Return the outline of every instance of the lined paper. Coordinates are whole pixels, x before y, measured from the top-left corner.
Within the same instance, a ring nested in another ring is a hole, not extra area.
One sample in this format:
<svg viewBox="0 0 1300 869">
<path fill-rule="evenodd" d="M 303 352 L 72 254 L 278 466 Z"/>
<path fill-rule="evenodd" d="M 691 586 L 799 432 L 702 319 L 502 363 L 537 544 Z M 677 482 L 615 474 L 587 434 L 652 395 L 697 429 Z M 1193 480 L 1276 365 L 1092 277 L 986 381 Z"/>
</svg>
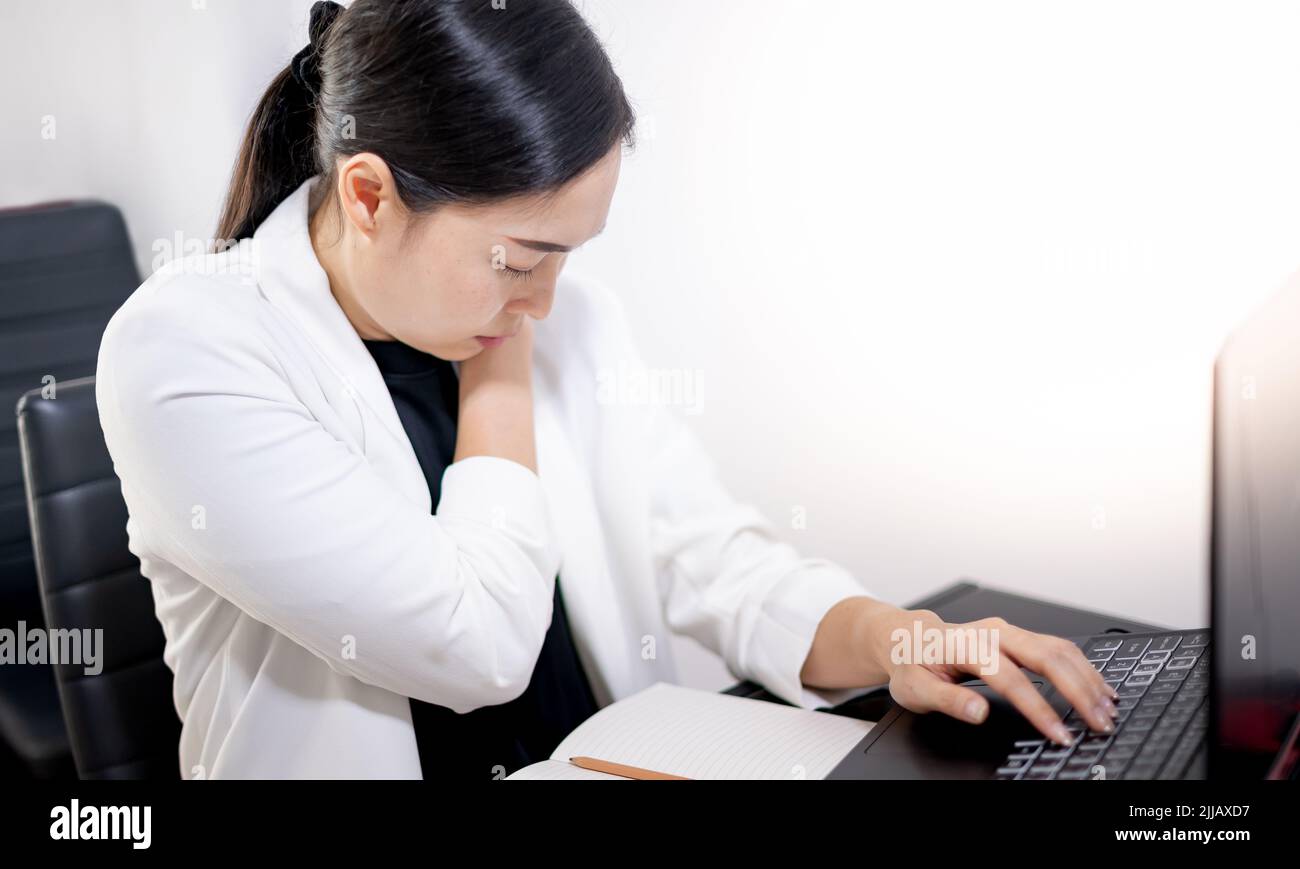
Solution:
<svg viewBox="0 0 1300 869">
<path fill-rule="evenodd" d="M 621 778 L 576 767 L 567 760 L 574 756 L 585 756 L 696 779 L 823 779 L 871 730 L 874 722 L 752 699 L 705 691 L 660 682 L 632 696 L 605 707 L 569 734 L 552 754 L 552 759 L 515 772 L 506 779 L 617 779 Z"/>
</svg>

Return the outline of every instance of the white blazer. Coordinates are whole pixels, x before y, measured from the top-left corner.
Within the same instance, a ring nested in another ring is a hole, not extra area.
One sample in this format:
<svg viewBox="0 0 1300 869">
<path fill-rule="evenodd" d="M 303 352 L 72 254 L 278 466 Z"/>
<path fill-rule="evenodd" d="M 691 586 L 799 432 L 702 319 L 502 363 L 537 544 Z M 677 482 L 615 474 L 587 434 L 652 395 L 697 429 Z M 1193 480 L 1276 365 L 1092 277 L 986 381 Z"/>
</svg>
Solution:
<svg viewBox="0 0 1300 869">
<path fill-rule="evenodd" d="M 801 558 L 755 509 L 730 498 L 694 436 L 670 408 L 598 396 L 599 379 L 618 371 L 642 371 L 619 301 L 603 285 L 564 274 L 551 315 L 535 327 L 535 426 L 539 471 L 496 457 L 471 457 L 447 467 L 435 516 L 421 470 L 378 369 L 332 294 L 308 238 L 306 207 L 311 179 L 279 206 L 241 250 L 172 260 L 137 289 L 107 325 L 97 364 L 97 400 L 101 423 L 129 511 L 128 539 L 153 592 L 182 728 L 178 759 L 183 777 L 421 777 L 408 696 L 463 712 L 518 697 L 530 678 L 551 618 L 554 577 L 560 573 L 578 654 L 601 706 L 676 675 L 668 633 L 687 634 L 722 656 L 733 675 L 757 681 L 785 700 L 807 708 L 838 702 L 853 691 L 810 691 L 798 678 L 822 614 L 842 598 L 867 592 L 848 572 L 826 560 Z"/>
</svg>

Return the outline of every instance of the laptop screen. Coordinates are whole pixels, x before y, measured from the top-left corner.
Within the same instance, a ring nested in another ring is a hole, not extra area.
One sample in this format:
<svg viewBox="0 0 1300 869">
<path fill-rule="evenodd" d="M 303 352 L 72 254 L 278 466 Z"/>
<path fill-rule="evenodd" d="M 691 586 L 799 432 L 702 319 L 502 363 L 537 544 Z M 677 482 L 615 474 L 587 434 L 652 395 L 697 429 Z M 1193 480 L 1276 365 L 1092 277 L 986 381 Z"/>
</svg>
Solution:
<svg viewBox="0 0 1300 869">
<path fill-rule="evenodd" d="M 1293 731 L 1300 708 L 1300 280 L 1293 281 L 1229 337 L 1216 363 L 1212 489 L 1211 594 L 1214 664 L 1210 774 L 1216 778 L 1263 778 Z"/>
</svg>

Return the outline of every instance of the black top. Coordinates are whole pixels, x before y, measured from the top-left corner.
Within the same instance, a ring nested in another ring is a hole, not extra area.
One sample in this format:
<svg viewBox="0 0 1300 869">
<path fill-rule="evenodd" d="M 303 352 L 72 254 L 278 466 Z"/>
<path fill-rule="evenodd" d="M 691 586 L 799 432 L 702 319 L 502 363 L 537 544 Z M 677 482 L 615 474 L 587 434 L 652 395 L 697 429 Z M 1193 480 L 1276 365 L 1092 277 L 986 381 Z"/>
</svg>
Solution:
<svg viewBox="0 0 1300 869">
<path fill-rule="evenodd" d="M 410 704 L 424 779 L 491 779 L 504 768 L 506 775 L 529 764 L 547 759 L 563 737 L 598 709 L 574 647 L 557 576 L 555 587 L 553 617 L 528 687 L 521 696 L 505 704 L 479 708 L 463 714 L 411 698 Z M 454 458 L 459 382 L 451 363 L 396 341 L 364 340 L 382 375 L 426 479 L 435 512 L 439 502 L 442 473 Z"/>
</svg>

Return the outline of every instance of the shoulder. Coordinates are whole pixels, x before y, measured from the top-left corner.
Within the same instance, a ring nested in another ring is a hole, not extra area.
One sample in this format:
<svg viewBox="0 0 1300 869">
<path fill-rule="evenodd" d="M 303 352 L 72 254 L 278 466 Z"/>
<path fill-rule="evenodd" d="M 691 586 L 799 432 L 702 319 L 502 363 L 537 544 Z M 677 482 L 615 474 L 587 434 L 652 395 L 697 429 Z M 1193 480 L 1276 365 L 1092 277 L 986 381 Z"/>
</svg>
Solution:
<svg viewBox="0 0 1300 869">
<path fill-rule="evenodd" d="M 557 296 L 562 296 L 573 303 L 569 308 L 579 311 L 591 311 L 621 308 L 621 301 L 605 282 L 589 274 L 580 272 L 563 272 L 557 283 Z"/>
<path fill-rule="evenodd" d="M 272 314 L 254 278 L 230 267 L 221 253 L 176 259 L 156 271 L 134 291 L 110 319 L 101 338 L 96 367 L 98 395 L 112 394 L 118 402 L 144 401 L 164 393 L 186 394 L 207 391 L 250 391 L 251 384 L 284 378 L 273 341 Z"/>
<path fill-rule="evenodd" d="M 554 304 L 550 315 L 536 327 L 538 348 L 554 353 L 571 353 L 577 350 L 590 359 L 599 359 L 625 350 L 630 341 L 626 311 L 620 298 L 606 283 L 590 275 L 566 272 L 562 274 L 557 284 Z"/>
<path fill-rule="evenodd" d="M 191 256 L 171 261 L 154 272 L 127 299 L 109 320 L 101 340 L 100 367 L 108 356 L 109 360 L 198 345 L 247 343 L 266 330 L 268 311 L 253 274 L 239 266 L 232 252 Z"/>
</svg>

